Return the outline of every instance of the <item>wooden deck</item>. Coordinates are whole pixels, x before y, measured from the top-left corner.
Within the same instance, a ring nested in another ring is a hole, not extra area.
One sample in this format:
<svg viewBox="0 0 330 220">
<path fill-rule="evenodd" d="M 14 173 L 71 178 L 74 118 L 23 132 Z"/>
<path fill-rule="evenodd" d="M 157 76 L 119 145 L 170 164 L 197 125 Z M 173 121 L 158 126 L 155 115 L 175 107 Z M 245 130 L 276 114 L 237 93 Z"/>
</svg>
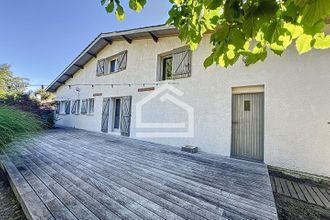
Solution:
<svg viewBox="0 0 330 220">
<path fill-rule="evenodd" d="M 278 193 L 286 196 L 292 198 L 316 205 L 317 205 L 330 209 L 330 188 L 310 185 L 311 184 L 305 183 L 301 183 L 296 181 L 290 180 L 284 178 L 273 176 L 270 177 L 271 181 L 272 189 L 274 193 Z"/>
<path fill-rule="evenodd" d="M 71 129 L 55 129 L 41 133 L 26 140 L 14 141 L 6 152 L 8 158 L 3 158 L 3 166 L 6 170 L 13 188 L 29 218 L 54 219 L 185 219 L 277 219 L 276 210 L 270 182 L 266 165 L 232 159 L 205 153 L 191 154 L 182 152 L 177 148 L 122 137 Z"/>
</svg>

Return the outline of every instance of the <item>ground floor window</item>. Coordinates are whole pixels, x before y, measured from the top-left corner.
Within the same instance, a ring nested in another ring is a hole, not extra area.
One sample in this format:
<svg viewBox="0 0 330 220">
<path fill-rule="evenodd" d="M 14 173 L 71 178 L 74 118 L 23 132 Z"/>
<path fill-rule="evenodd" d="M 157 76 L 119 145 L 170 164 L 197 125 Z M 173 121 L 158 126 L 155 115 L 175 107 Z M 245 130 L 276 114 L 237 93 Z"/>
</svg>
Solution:
<svg viewBox="0 0 330 220">
<path fill-rule="evenodd" d="M 94 113 L 94 98 L 91 98 L 87 99 L 87 113 L 90 114 Z"/>
<path fill-rule="evenodd" d="M 73 103 L 71 111 L 72 114 L 79 114 L 80 106 L 80 100 L 74 100 Z"/>
<path fill-rule="evenodd" d="M 91 98 L 87 99 L 83 99 L 82 102 L 81 110 L 81 114 L 90 114 L 94 113 L 94 98 Z"/>
<path fill-rule="evenodd" d="M 70 105 L 71 101 L 65 100 L 67 101 L 61 101 L 57 102 L 56 111 L 57 114 L 63 114 L 61 115 L 70 114 Z"/>
</svg>

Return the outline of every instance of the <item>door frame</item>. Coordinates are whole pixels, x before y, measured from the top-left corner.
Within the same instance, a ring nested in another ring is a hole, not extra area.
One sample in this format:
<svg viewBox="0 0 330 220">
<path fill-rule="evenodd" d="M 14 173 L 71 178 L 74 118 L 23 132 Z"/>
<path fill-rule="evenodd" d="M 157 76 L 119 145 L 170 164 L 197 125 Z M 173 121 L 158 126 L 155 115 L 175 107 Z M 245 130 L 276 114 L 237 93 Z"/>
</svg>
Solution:
<svg viewBox="0 0 330 220">
<path fill-rule="evenodd" d="M 265 130 L 265 94 L 264 89 L 265 91 L 265 86 L 263 85 L 248 85 L 246 86 L 232 87 L 231 98 L 231 134 L 230 157 L 233 158 L 249 161 L 261 163 L 264 163 L 264 156 L 265 148 L 264 144 Z M 255 160 L 251 158 L 242 157 L 235 155 L 233 155 L 233 140 L 234 136 L 233 131 L 233 115 L 234 111 L 233 100 L 234 95 L 245 94 L 257 94 L 262 92 L 263 96 L 263 109 L 262 130 L 262 156 L 261 160 Z"/>
<path fill-rule="evenodd" d="M 111 101 L 110 105 L 112 110 L 114 111 L 110 112 L 110 119 L 109 117 L 111 127 L 110 132 L 116 134 L 120 134 L 121 132 L 121 116 L 122 100 L 122 96 L 118 97 L 111 97 Z M 117 129 L 114 128 L 115 118 L 115 108 L 116 103 L 115 103 L 118 98 L 120 101 L 119 118 L 119 128 Z"/>
</svg>

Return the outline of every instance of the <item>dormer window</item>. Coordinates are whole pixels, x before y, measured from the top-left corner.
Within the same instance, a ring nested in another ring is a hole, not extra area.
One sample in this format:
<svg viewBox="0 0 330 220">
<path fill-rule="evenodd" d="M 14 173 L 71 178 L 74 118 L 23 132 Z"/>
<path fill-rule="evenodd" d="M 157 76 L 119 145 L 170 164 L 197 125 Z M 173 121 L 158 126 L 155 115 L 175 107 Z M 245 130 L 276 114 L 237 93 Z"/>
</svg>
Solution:
<svg viewBox="0 0 330 220">
<path fill-rule="evenodd" d="M 97 71 L 96 71 L 98 76 L 110 74 L 118 72 L 126 69 L 127 59 L 127 51 L 124 51 L 104 59 L 98 60 L 97 65 Z"/>
</svg>

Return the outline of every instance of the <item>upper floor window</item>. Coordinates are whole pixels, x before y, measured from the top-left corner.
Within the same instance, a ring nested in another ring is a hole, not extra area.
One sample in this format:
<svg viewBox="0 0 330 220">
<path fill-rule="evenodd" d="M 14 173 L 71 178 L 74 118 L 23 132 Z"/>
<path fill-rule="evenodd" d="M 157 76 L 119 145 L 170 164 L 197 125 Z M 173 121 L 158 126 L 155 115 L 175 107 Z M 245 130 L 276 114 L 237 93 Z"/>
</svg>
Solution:
<svg viewBox="0 0 330 220">
<path fill-rule="evenodd" d="M 159 62 L 158 66 L 159 66 L 158 76 L 158 80 L 166 80 L 182 78 L 190 77 L 191 75 L 191 52 L 188 47 L 183 47 L 181 48 L 175 49 L 169 52 L 159 55 Z"/>
<path fill-rule="evenodd" d="M 119 53 L 104 59 L 98 60 L 97 65 L 97 75 L 104 75 L 113 73 L 121 71 L 125 69 L 126 69 L 127 61 L 127 51 L 123 51 Z"/>
</svg>

